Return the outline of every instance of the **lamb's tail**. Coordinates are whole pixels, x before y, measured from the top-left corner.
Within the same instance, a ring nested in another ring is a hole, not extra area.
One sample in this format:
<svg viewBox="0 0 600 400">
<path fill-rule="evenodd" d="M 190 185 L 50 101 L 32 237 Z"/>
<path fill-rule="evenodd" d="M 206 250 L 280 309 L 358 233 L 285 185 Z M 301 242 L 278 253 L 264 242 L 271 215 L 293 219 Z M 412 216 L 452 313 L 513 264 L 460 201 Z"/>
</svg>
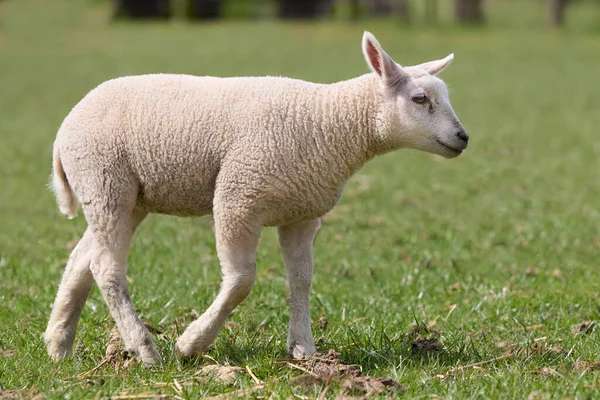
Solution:
<svg viewBox="0 0 600 400">
<path fill-rule="evenodd" d="M 77 214 L 79 203 L 69 183 L 62 164 L 58 149 L 55 145 L 53 153 L 53 164 L 52 181 L 51 185 L 56 197 L 60 212 L 68 216 L 69 219 L 75 218 Z"/>
</svg>

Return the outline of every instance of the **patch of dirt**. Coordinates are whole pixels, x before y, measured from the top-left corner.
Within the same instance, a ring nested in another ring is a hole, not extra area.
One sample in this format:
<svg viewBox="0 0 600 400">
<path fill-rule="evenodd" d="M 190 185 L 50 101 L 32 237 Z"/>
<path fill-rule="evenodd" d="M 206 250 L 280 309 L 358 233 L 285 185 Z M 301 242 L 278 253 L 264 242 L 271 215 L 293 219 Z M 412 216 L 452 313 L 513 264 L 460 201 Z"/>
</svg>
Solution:
<svg viewBox="0 0 600 400">
<path fill-rule="evenodd" d="M 391 378 L 374 378 L 367 376 L 361 376 L 351 379 L 346 379 L 342 386 L 344 391 L 350 393 L 355 391 L 367 393 L 367 395 L 374 394 L 383 394 L 391 391 L 404 390 L 403 387 Z"/>
<path fill-rule="evenodd" d="M 550 353 L 556 353 L 557 355 L 564 354 L 565 352 L 563 347 L 561 346 L 549 346 L 541 341 L 537 341 L 533 343 L 532 343 L 530 347 L 531 352 L 536 353 L 543 353 L 541 354 Z"/>
<path fill-rule="evenodd" d="M 213 364 L 204 366 L 194 374 L 207 380 L 212 380 L 217 381 L 224 384 L 230 384 L 234 383 L 238 374 L 245 370 L 242 368 L 233 366 Z"/>
<path fill-rule="evenodd" d="M 411 344 L 412 353 L 416 355 L 438 354 L 444 351 L 443 345 L 435 338 L 429 338 L 427 339 L 420 339 L 413 341 L 412 346 Z"/>
<path fill-rule="evenodd" d="M 368 376 L 363 376 L 360 365 L 347 364 L 339 358 L 339 353 L 332 349 L 327 354 L 317 353 L 310 358 L 300 361 L 296 364 L 288 363 L 295 368 L 303 370 L 306 374 L 295 377 L 289 381 L 294 386 L 310 387 L 317 386 L 329 385 L 334 382 L 341 382 L 341 394 L 335 399 L 348 399 L 357 397 L 344 396 L 356 392 L 363 393 L 367 396 L 374 394 L 382 394 L 405 389 L 391 378 L 375 378 Z"/>
<path fill-rule="evenodd" d="M 574 325 L 571 329 L 571 333 L 572 335 L 583 334 L 589 334 L 592 332 L 595 325 L 594 321 L 584 321 L 582 322 Z"/>
<path fill-rule="evenodd" d="M 559 373 L 557 371 L 551 368 L 547 368 L 545 367 L 538 370 L 530 371 L 531 374 L 543 377 L 552 376 L 556 375 Z"/>
<path fill-rule="evenodd" d="M 36 389 L 30 389 L 28 390 L 6 390 L 0 391 L 0 400 L 25 399 L 23 398 L 34 400 L 41 400 L 44 398 L 44 394 L 38 393 Z"/>
<path fill-rule="evenodd" d="M 600 360 L 592 360 L 590 361 L 577 361 L 574 365 L 574 370 L 578 372 L 582 372 L 590 370 L 600 370 Z"/>
<path fill-rule="evenodd" d="M 2 350 L 0 350 L 0 357 L 4 357 L 6 358 L 14 356 L 16 354 L 16 350 L 4 349 Z"/>
<path fill-rule="evenodd" d="M 121 367 L 126 368 L 130 366 L 133 361 L 128 352 L 124 349 L 123 342 L 121 338 L 117 328 L 115 326 L 110 333 L 110 337 L 109 342 L 106 349 L 105 356 L 101 363 L 110 365 L 118 369 Z"/>
</svg>

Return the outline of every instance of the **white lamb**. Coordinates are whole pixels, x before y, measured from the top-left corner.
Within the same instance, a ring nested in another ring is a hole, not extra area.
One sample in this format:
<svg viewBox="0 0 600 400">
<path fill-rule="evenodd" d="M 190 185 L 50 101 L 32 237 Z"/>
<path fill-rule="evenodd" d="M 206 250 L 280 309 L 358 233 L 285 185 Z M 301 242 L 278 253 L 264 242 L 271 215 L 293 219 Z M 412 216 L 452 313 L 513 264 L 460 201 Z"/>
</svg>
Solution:
<svg viewBox="0 0 600 400">
<path fill-rule="evenodd" d="M 177 340 L 175 352 L 188 358 L 208 348 L 231 311 L 248 295 L 255 280 L 255 255 L 262 226 L 277 226 L 290 289 L 290 322 L 287 343 L 290 354 L 298 359 L 315 353 L 309 314 L 309 292 L 313 271 L 312 245 L 321 219 L 338 202 L 346 181 L 371 158 L 399 148 L 413 148 L 452 158 L 458 156 L 467 146 L 468 136 L 451 107 L 445 84 L 435 76 L 449 65 L 453 56 L 411 67 L 401 67 L 385 53 L 373 35 L 365 31 L 362 42 L 363 53 L 373 73 L 330 85 L 276 77 L 221 78 L 163 74 L 125 77 L 107 81 L 90 92 L 74 108 L 60 126 L 53 149 L 53 186 L 61 212 L 73 218 L 80 202 L 89 225 L 67 263 L 44 338 L 51 358 L 58 360 L 70 355 L 80 314 L 94 280 L 99 287 L 129 353 L 148 364 L 161 361 L 151 336 L 139 319 L 128 293 L 126 263 L 134 231 L 150 212 L 194 217 L 213 213 L 217 250 L 223 273 L 222 289 L 212 304 Z"/>
</svg>

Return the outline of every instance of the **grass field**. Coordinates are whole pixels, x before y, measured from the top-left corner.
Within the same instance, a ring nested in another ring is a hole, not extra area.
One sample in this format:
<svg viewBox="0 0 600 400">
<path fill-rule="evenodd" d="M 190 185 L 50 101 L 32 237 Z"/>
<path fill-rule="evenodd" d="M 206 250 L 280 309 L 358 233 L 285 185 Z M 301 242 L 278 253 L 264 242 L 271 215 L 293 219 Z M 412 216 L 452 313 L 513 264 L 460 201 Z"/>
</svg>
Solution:
<svg viewBox="0 0 600 400">
<path fill-rule="evenodd" d="M 285 277 L 274 230 L 264 230 L 258 257 L 258 279 L 251 294 L 232 316 L 206 357 L 185 364 L 172 355 L 173 342 L 192 319 L 192 310 L 204 311 L 218 291 L 220 275 L 210 220 L 151 216 L 139 231 L 129 262 L 132 298 L 142 318 L 163 333 L 154 336 L 165 363 L 156 368 L 103 366 L 91 371 L 101 362 L 114 324 L 97 289 L 93 290 L 81 319 L 73 358 L 54 365 L 47 356 L 41 338 L 72 241 L 84 232 L 84 218 L 69 221 L 58 213 L 52 194 L 45 187 L 51 164 L 51 146 L 58 127 L 73 105 L 95 85 L 115 76 L 153 72 L 174 72 L 201 75 L 284 75 L 326 83 L 346 79 L 367 72 L 360 48 L 361 30 L 370 29 L 398 62 L 410 65 L 455 52 L 455 61 L 443 76 L 451 89 L 452 104 L 472 137 L 469 149 L 455 161 L 407 150 L 375 159 L 350 181 L 340 205 L 326 217 L 315 247 L 316 270 L 311 299 L 313 330 L 319 351 L 338 349 L 343 360 L 361 365 L 364 374 L 395 379 L 406 389 L 396 394 L 408 398 L 530 398 L 597 398 L 600 394 L 600 337 L 593 325 L 587 331 L 576 324 L 599 320 L 600 304 L 600 179 L 600 62 L 597 8 L 574 4 L 565 33 L 546 30 L 540 2 L 491 2 L 490 25 L 480 29 L 461 29 L 449 26 L 400 28 L 388 21 L 294 24 L 238 22 L 198 25 L 179 22 L 164 24 L 108 24 L 104 2 L 45 1 L 21 0 L 0 3 L 0 331 L 0 398 L 17 393 L 26 398 L 42 392 L 47 398 L 102 398 L 146 394 L 199 398 L 256 386 L 253 378 L 243 371 L 231 384 L 191 379 L 201 366 L 215 362 L 249 368 L 265 386 L 250 396 L 316 398 L 328 385 L 309 389 L 291 385 L 289 380 L 303 372 L 274 360 L 286 358 L 285 343 L 288 318 Z M 436 338 L 444 350 L 433 354 L 414 350 L 418 338 Z M 340 388 L 335 381 L 323 396 L 334 398 Z M 506 4 L 521 6 L 513 22 Z"/>
</svg>

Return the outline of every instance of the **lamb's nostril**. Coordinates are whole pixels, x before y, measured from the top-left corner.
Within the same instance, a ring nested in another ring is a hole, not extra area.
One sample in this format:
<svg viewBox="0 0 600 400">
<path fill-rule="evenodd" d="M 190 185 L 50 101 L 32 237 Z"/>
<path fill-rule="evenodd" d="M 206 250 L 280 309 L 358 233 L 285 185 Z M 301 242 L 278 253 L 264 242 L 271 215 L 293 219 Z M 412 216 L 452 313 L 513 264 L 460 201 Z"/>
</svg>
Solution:
<svg viewBox="0 0 600 400">
<path fill-rule="evenodd" d="M 467 133 L 464 129 L 462 129 L 456 133 L 458 137 L 468 143 L 469 137 Z"/>
</svg>

